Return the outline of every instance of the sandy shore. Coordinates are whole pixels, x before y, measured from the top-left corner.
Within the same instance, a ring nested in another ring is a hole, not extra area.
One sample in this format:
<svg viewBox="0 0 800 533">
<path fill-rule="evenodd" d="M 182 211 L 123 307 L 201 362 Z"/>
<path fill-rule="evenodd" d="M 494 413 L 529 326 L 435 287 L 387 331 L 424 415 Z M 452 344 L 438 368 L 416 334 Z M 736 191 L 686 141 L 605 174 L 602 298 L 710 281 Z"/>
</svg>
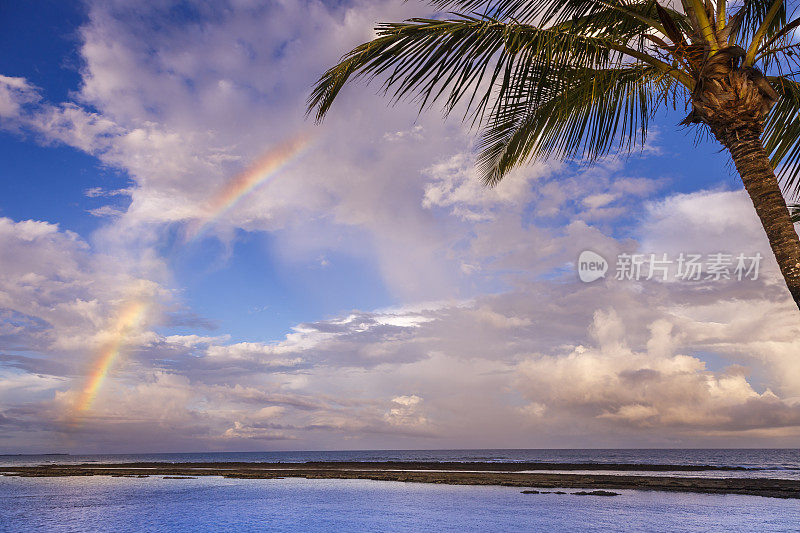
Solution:
<svg viewBox="0 0 800 533">
<path fill-rule="evenodd" d="M 592 470 L 637 471 L 711 471 L 742 470 L 738 468 L 699 466 L 608 464 L 604 465 L 580 463 L 511 463 L 391 462 L 239 463 L 134 463 L 112 464 L 48 465 L 20 467 L 0 467 L 0 473 L 13 476 L 46 477 L 107 475 L 120 477 L 159 476 L 182 477 L 215 476 L 249 479 L 270 479 L 288 477 L 302 477 L 310 479 L 363 479 L 465 485 L 499 485 L 539 489 L 555 488 L 598 489 L 630 489 L 663 491 L 753 495 L 783 498 L 800 498 L 800 481 L 762 478 L 713 478 L 571 473 L 524 472 L 529 470 L 548 471 Z"/>
</svg>

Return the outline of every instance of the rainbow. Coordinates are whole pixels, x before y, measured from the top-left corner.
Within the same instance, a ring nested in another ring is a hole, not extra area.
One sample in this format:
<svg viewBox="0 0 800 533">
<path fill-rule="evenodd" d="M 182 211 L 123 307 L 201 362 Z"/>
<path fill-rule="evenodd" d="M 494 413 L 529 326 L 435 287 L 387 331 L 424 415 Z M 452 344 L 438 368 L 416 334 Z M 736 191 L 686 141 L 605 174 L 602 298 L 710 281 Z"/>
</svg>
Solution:
<svg viewBox="0 0 800 533">
<path fill-rule="evenodd" d="M 239 201 L 260 186 L 277 176 L 282 169 L 302 153 L 310 144 L 309 136 L 305 134 L 300 134 L 283 142 L 267 151 L 251 165 L 228 181 L 206 206 L 205 213 L 188 231 L 188 242 L 200 237 L 211 224 L 233 208 Z"/>
<path fill-rule="evenodd" d="M 204 214 L 188 232 L 187 241 L 192 241 L 198 238 L 212 223 L 231 209 L 243 198 L 258 187 L 278 175 L 279 171 L 301 154 L 310 144 L 309 135 L 301 134 L 287 140 L 270 149 L 247 168 L 232 178 L 208 203 Z M 91 406 L 111 367 L 134 330 L 138 327 L 149 305 L 149 300 L 138 299 L 130 301 L 121 311 L 113 328 L 111 339 L 102 346 L 98 359 L 91 369 L 85 386 L 75 404 L 78 413 L 87 411 Z"/>
<path fill-rule="evenodd" d="M 131 334 L 140 323 L 147 309 L 148 305 L 145 301 L 137 300 L 129 303 L 122 309 L 111 332 L 111 339 L 101 347 L 100 354 L 88 377 L 87 382 L 76 404 L 78 412 L 85 412 L 90 408 L 111 366 L 120 353 L 123 347 Z"/>
</svg>

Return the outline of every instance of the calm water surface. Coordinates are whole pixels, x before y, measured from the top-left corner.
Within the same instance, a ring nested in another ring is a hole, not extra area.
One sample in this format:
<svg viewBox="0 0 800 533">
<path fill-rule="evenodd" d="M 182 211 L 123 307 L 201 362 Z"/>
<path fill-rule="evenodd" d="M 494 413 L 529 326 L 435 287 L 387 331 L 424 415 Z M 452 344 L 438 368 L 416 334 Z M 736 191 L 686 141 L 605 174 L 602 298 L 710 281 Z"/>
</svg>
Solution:
<svg viewBox="0 0 800 533">
<path fill-rule="evenodd" d="M 517 487 L 454 486 L 356 480 L 311 480 L 292 478 L 276 480 L 232 480 L 216 477 L 176 480 L 153 477 L 144 479 L 100 477 L 34 478 L 0 477 L 0 531 L 239 531 L 260 530 L 294 532 L 319 531 L 660 531 L 800 531 L 800 505 L 799 501 L 747 496 L 680 494 L 637 491 L 626 491 L 615 497 L 560 495 L 523 495 Z"/>
</svg>

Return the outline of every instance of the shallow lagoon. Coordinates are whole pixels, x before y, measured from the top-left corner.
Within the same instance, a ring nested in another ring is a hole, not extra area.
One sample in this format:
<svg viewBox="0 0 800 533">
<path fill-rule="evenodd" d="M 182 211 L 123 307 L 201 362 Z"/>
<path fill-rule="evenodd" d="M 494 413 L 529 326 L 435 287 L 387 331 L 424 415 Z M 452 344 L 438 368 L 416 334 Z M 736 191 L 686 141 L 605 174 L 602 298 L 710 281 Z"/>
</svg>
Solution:
<svg viewBox="0 0 800 533">
<path fill-rule="evenodd" d="M 48 530 L 53 531 L 220 531 L 263 530 L 293 532 L 316 531 L 602 531 L 614 530 L 637 531 L 797 531 L 800 523 L 800 501 L 748 496 L 625 491 L 614 497 L 539 494 L 525 495 L 513 487 L 457 486 L 354 480 L 312 480 L 293 478 L 274 480 L 254 480 L 205 477 L 190 479 L 84 477 L 62 478 L 32 478 L 0 477 L 0 531 Z"/>
</svg>

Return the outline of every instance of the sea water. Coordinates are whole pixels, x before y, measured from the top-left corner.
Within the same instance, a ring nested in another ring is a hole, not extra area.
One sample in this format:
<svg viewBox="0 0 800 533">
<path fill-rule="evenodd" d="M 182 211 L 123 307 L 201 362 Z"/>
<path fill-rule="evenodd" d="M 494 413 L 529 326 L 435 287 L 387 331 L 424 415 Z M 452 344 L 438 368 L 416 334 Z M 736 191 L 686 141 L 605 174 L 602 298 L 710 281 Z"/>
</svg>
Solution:
<svg viewBox="0 0 800 533">
<path fill-rule="evenodd" d="M 550 449 L 477 449 L 473 450 L 406 450 L 227 452 L 87 455 L 0 455 L 0 466 L 30 466 L 42 464 L 121 463 L 136 462 L 274 462 L 297 463 L 312 461 L 446 461 L 582 463 L 595 464 L 621 463 L 628 464 L 704 465 L 747 468 L 745 472 L 691 472 L 691 476 L 736 477 L 744 476 L 800 479 L 800 449 Z M 672 476 L 679 473 L 666 472 Z M 646 475 L 657 475 L 651 471 Z"/>
<path fill-rule="evenodd" d="M 314 531 L 760 531 L 800 531 L 800 501 L 751 496 L 674 493 L 622 490 L 619 496 L 609 497 L 572 495 L 577 489 L 566 489 L 567 494 L 521 494 L 521 488 L 486 486 L 457 486 L 360 480 L 312 480 L 292 478 L 268 480 L 227 479 L 214 476 L 191 479 L 140 478 L 86 477 L 24 478 L 0 475 L 0 531 L 225 531 L 259 530 L 297 532 Z M 743 476 L 800 479 L 800 450 L 720 450 L 440 450 L 145 454 L 0 456 L 0 467 L 14 465 L 146 462 L 207 462 L 406 461 L 448 461 L 602 463 L 698 465 L 745 467 L 744 471 L 689 472 L 692 476 L 737 477 Z M 647 475 L 658 475 L 662 472 L 641 472 Z"/>
<path fill-rule="evenodd" d="M 314 531 L 420 532 L 509 531 L 797 531 L 800 526 L 800 501 L 751 496 L 672 493 L 625 490 L 613 497 L 572 495 L 575 489 L 566 489 L 567 494 L 521 494 L 520 488 L 487 486 L 456 486 L 378 481 L 287 478 L 283 479 L 227 479 L 219 477 L 199 477 L 195 479 L 90 477 L 38 478 L 0 477 L 0 531 L 253 531 L 305 532 Z"/>
</svg>

